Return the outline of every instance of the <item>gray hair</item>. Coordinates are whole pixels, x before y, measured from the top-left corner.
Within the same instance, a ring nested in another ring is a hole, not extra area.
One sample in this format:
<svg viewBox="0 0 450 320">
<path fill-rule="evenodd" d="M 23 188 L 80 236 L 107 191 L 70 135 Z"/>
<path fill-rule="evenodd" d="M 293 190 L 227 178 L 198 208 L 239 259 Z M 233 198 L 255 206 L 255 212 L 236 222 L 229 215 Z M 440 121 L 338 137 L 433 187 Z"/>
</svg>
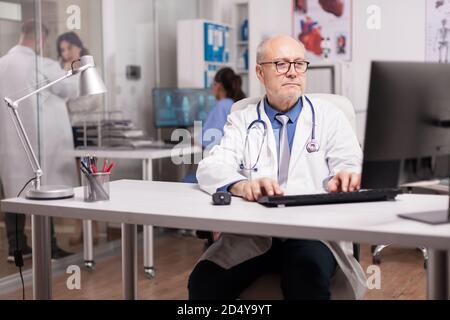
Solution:
<svg viewBox="0 0 450 320">
<path fill-rule="evenodd" d="M 256 62 L 258 63 L 262 62 L 263 59 L 265 55 L 265 51 L 267 43 L 274 37 L 265 37 L 259 44 L 257 48 L 256 55 Z"/>
<path fill-rule="evenodd" d="M 273 36 L 265 36 L 261 42 L 259 44 L 257 48 L 256 55 L 256 62 L 258 63 L 262 62 L 262 61 L 265 56 L 266 50 L 266 46 L 270 41 L 284 35 L 275 35 Z M 294 39 L 296 41 L 304 48 L 304 47 L 303 43 L 297 40 L 298 39 L 291 38 Z"/>
</svg>

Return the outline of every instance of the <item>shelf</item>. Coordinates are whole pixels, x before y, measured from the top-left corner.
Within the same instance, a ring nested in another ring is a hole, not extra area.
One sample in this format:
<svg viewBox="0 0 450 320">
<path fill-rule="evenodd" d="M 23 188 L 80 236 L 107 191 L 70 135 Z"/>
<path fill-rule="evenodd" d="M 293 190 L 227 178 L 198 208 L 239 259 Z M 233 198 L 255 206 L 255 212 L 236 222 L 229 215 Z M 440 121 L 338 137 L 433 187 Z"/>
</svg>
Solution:
<svg viewBox="0 0 450 320">
<path fill-rule="evenodd" d="M 249 17 L 249 0 L 234 0 L 234 4 L 232 12 L 232 24 L 234 31 L 234 38 L 232 55 L 235 69 L 237 74 L 242 77 L 242 89 L 248 96 L 249 92 L 250 74 L 248 69 L 242 68 L 246 65 L 242 59 L 244 58 L 244 53 L 250 54 L 250 45 L 248 37 L 249 35 L 249 23 L 248 25 Z M 243 37 L 242 33 L 243 23 L 247 20 L 246 33 L 247 31 L 247 37 Z"/>
</svg>

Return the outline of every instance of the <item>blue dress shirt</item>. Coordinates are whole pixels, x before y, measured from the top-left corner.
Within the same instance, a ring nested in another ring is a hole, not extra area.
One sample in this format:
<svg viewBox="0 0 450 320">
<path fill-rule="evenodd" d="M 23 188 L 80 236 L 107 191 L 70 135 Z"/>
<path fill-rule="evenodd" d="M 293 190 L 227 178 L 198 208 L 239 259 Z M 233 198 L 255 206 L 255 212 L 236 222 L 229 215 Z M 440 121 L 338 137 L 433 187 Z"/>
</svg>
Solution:
<svg viewBox="0 0 450 320">
<path fill-rule="evenodd" d="M 274 133 L 277 147 L 277 153 L 279 156 L 279 148 L 280 132 L 282 128 L 281 122 L 276 119 L 276 116 L 284 114 L 284 115 L 288 116 L 289 120 L 287 124 L 288 141 L 289 143 L 290 151 L 292 151 L 292 146 L 295 134 L 298 119 L 300 114 L 303 107 L 303 103 L 301 97 L 298 101 L 294 107 L 292 107 L 287 113 L 280 112 L 271 106 L 266 98 L 264 101 L 264 108 L 265 112 L 269 119 Z"/>
</svg>

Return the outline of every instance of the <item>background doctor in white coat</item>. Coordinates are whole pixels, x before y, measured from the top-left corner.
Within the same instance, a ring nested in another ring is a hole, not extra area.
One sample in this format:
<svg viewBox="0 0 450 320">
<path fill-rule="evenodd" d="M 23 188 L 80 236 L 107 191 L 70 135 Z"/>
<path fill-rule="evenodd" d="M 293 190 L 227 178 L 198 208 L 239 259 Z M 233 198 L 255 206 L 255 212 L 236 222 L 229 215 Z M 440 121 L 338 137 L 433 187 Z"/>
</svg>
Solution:
<svg viewBox="0 0 450 320">
<path fill-rule="evenodd" d="M 302 194 L 322 192 L 353 191 L 360 188 L 362 152 L 349 122 L 338 108 L 327 102 L 317 99 L 311 99 L 315 112 L 316 138 L 320 146 L 319 151 L 310 153 L 305 148 L 311 138 L 312 122 L 312 110 L 303 95 L 306 83 L 305 47 L 296 40 L 287 36 L 277 36 L 263 41 L 258 48 L 256 74 L 266 90 L 266 96 L 259 105 L 250 105 L 229 115 L 221 144 L 213 148 L 209 156 L 200 162 L 197 173 L 200 187 L 209 193 L 226 190 L 249 201 L 254 201 L 262 196 L 287 193 Z M 353 256 L 352 244 L 348 242 L 333 242 L 314 240 L 285 239 L 227 234 L 223 234 L 205 252 L 191 274 L 188 285 L 190 299 L 234 299 L 257 278 L 266 273 L 277 272 L 281 277 L 281 288 L 285 299 L 356 299 L 364 296 L 366 281 L 362 268 Z M 267 138 L 263 137 L 262 130 L 256 131 L 249 140 L 249 150 L 244 150 L 247 129 L 251 122 L 258 118 L 257 107 L 267 127 Z M 262 143 L 262 149 L 256 171 L 242 170 L 240 163 L 251 153 L 253 162 L 246 162 L 246 168 L 254 165 Z"/>
<path fill-rule="evenodd" d="M 34 176 L 25 152 L 17 135 L 8 109 L 2 99 L 6 96 L 14 100 L 37 88 L 36 83 L 40 86 L 63 76 L 65 72 L 55 60 L 39 57 L 39 51 L 48 34 L 48 29 L 42 25 L 42 35 L 35 31 L 38 24 L 33 20 L 28 20 L 22 26 L 19 43 L 0 59 L 0 176 L 5 198 L 15 197 L 27 181 Z M 65 99 L 76 96 L 78 90 L 76 76 L 65 80 L 53 86 L 39 95 L 39 106 L 35 96 L 25 100 L 19 105 L 19 113 L 29 136 L 33 148 L 37 154 L 44 172 L 42 179 L 44 184 L 68 185 L 75 186 L 77 182 L 75 161 L 70 152 L 73 148 L 73 138 Z M 13 261 L 13 251 L 16 246 L 15 224 L 16 214 L 6 213 L 5 218 L 9 248 L 8 261 Z M 25 258 L 32 256 L 24 233 L 25 215 L 18 215 L 18 237 L 19 245 Z M 69 254 L 57 246 L 52 225 L 52 258 L 59 258 Z"/>
</svg>

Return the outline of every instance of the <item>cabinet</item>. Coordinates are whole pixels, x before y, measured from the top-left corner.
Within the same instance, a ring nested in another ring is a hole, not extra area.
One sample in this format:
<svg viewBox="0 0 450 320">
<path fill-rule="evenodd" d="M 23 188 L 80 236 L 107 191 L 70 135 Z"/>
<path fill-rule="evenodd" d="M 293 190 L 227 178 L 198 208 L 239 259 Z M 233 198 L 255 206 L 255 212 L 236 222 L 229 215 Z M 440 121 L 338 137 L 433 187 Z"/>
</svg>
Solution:
<svg viewBox="0 0 450 320">
<path fill-rule="evenodd" d="M 199 19 L 193 20 L 182 20 L 177 23 L 177 68 L 178 88 L 210 88 L 216 72 L 221 68 L 227 66 L 231 66 L 231 26 L 211 21 Z"/>
</svg>

